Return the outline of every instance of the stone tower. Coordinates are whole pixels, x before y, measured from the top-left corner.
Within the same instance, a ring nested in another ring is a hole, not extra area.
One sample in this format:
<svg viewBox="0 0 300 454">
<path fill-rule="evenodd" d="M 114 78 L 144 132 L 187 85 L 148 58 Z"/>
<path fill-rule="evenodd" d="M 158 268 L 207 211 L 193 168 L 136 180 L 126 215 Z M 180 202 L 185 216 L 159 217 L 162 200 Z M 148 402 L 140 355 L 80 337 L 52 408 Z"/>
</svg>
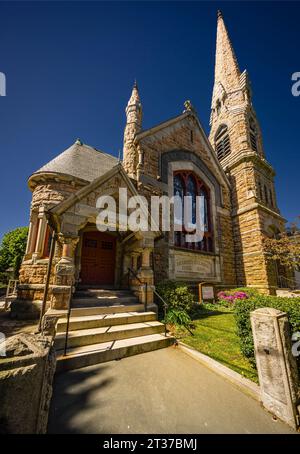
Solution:
<svg viewBox="0 0 300 454">
<path fill-rule="evenodd" d="M 277 284 L 279 271 L 269 264 L 263 251 L 263 237 L 267 235 L 271 236 L 284 229 L 285 220 L 281 216 L 277 206 L 274 185 L 274 170 L 265 158 L 260 127 L 252 103 L 252 95 L 248 75 L 246 71 L 241 72 L 221 13 L 218 11 L 215 69 L 215 74 L 211 110 L 210 124 L 211 128 L 209 138 L 220 163 L 229 177 L 232 187 L 232 207 L 233 233 L 235 242 L 236 270 L 238 285 L 247 285 L 255 287 L 266 293 L 273 293 Z"/>
<path fill-rule="evenodd" d="M 126 109 L 126 124 L 124 134 L 123 159 L 123 165 L 125 169 L 129 176 L 135 178 L 137 174 L 138 158 L 136 149 L 134 143 L 134 139 L 137 133 L 141 132 L 142 122 L 142 107 L 140 99 L 138 89 L 136 81 L 133 87 L 131 96 L 128 102 Z"/>
</svg>

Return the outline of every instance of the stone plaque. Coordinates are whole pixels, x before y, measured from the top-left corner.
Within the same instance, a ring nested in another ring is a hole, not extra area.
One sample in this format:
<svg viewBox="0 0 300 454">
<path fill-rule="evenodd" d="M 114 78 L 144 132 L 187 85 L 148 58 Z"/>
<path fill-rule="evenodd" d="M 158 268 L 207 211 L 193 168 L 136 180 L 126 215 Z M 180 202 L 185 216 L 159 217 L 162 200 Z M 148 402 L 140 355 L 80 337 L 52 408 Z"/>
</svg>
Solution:
<svg viewBox="0 0 300 454">
<path fill-rule="evenodd" d="M 174 255 L 175 274 L 175 278 L 192 279 L 197 280 L 209 278 L 215 278 L 215 270 L 214 257 L 210 257 L 198 254 L 190 253 L 187 251 L 182 252 L 177 250 Z"/>
</svg>

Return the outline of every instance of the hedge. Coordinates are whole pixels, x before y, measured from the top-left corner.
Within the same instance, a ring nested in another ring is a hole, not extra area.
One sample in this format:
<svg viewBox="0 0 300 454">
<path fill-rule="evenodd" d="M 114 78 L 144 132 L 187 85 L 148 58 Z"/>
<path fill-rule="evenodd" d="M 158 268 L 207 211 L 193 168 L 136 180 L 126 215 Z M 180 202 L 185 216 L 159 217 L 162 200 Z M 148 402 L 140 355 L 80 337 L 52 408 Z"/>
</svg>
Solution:
<svg viewBox="0 0 300 454">
<path fill-rule="evenodd" d="M 266 307 L 274 308 L 287 313 L 291 328 L 291 334 L 300 331 L 300 298 L 290 298 L 259 295 L 251 296 L 247 299 L 237 300 L 234 306 L 234 313 L 237 326 L 237 330 L 240 340 L 241 352 L 255 364 L 254 346 L 250 318 L 250 313 L 256 309 Z M 299 356 L 298 358 L 298 368 L 300 365 Z"/>
</svg>

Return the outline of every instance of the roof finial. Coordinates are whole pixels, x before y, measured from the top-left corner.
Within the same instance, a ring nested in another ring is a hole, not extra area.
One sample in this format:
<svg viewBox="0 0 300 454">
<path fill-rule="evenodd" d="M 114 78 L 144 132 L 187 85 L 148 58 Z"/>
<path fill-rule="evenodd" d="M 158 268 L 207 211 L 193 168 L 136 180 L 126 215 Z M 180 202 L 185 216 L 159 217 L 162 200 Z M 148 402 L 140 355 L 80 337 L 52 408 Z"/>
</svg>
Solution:
<svg viewBox="0 0 300 454">
<path fill-rule="evenodd" d="M 137 82 L 137 81 L 135 77 L 134 82 L 133 88 L 134 88 L 138 89 Z"/>
<path fill-rule="evenodd" d="M 82 142 L 80 138 L 77 138 L 75 142 L 75 144 L 80 145 L 82 145 Z"/>
<path fill-rule="evenodd" d="M 218 18 L 222 18 L 223 17 L 222 14 L 221 10 L 217 10 L 217 16 Z"/>
</svg>

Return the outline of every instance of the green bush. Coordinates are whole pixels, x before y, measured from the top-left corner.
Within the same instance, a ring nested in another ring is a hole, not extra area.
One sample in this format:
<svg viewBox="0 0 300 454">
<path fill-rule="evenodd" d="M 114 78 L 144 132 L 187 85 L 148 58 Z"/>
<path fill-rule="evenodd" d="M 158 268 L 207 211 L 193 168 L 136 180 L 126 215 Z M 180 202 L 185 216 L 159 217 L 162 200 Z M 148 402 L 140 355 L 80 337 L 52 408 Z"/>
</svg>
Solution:
<svg viewBox="0 0 300 454">
<path fill-rule="evenodd" d="M 195 302 L 193 293 L 189 289 L 187 285 L 183 283 L 179 283 L 169 280 L 160 282 L 156 287 L 156 290 L 160 296 L 164 299 L 167 304 L 167 310 L 165 322 L 167 323 L 185 327 L 190 331 L 191 323 L 191 319 L 190 314 Z M 163 314 L 164 308 L 162 301 L 157 299 L 160 314 Z"/>
<path fill-rule="evenodd" d="M 234 312 L 237 326 L 237 330 L 240 340 L 240 344 L 242 353 L 253 362 L 255 362 L 254 348 L 250 317 L 250 313 L 256 309 L 264 307 L 269 307 L 277 309 L 287 313 L 291 328 L 291 333 L 298 331 L 300 331 L 300 298 L 288 298 L 271 296 L 257 295 L 256 296 L 252 296 L 248 299 L 240 300 L 237 301 L 234 307 Z"/>
</svg>

